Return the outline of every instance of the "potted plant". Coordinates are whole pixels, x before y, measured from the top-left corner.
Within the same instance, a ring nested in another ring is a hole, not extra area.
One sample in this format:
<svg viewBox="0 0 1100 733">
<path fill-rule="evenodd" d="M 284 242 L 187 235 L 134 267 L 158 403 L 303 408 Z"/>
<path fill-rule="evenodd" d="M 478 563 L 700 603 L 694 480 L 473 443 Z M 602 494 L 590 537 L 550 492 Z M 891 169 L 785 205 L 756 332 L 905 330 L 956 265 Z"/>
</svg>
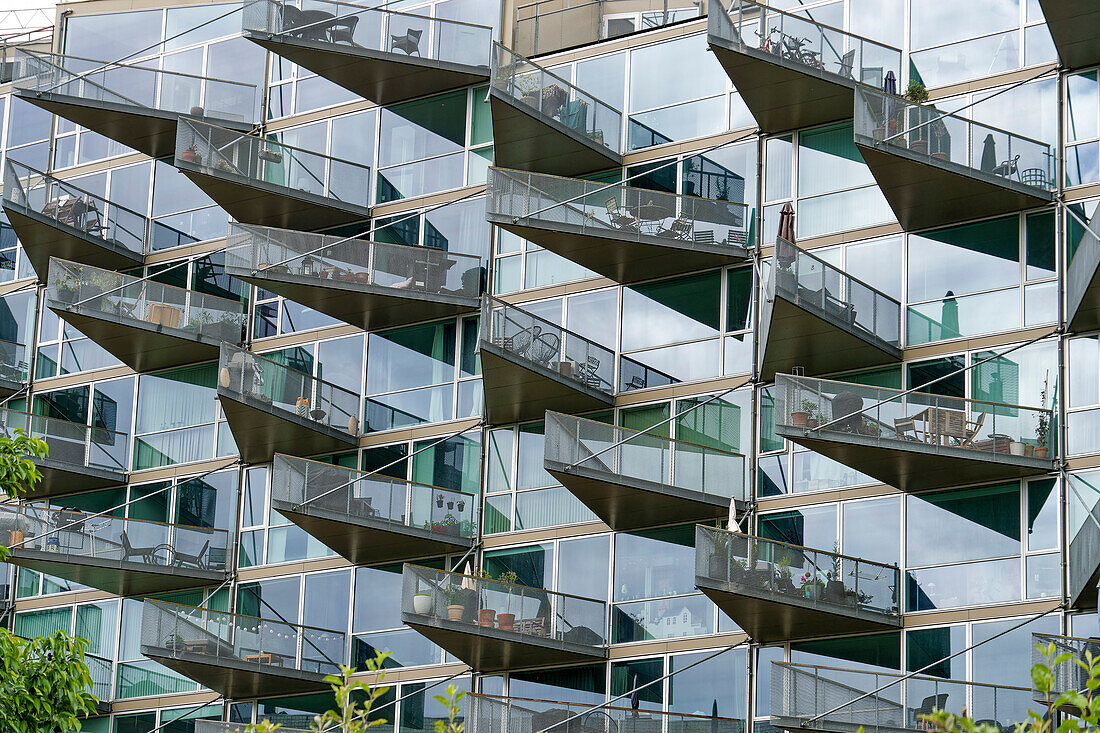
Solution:
<svg viewBox="0 0 1100 733">
<path fill-rule="evenodd" d="M 811 571 L 807 571 L 800 579 L 798 588 L 805 599 L 814 600 L 820 596 L 819 587 L 820 585 Z"/>
<path fill-rule="evenodd" d="M 832 566 L 827 575 L 827 580 L 824 591 L 823 599 L 835 603 L 845 603 L 845 588 L 842 579 L 842 559 L 839 553 L 839 544 L 834 542 L 832 562 Z"/>
<path fill-rule="evenodd" d="M 485 627 L 491 628 L 495 626 L 495 609 L 487 608 L 484 607 L 479 609 L 479 625 Z M 473 577 L 482 581 L 492 581 L 492 576 L 487 570 L 481 570 L 474 573 Z M 485 583 L 481 584 L 484 588 Z"/>
<path fill-rule="evenodd" d="M 199 162 L 199 156 L 196 145 L 193 143 L 180 153 L 180 161 L 187 162 L 195 163 Z"/>
<path fill-rule="evenodd" d="M 459 521 L 452 513 L 446 514 L 442 523 L 444 527 L 444 533 L 451 536 L 459 536 Z"/>
<path fill-rule="evenodd" d="M 820 423 L 819 418 L 820 413 L 819 412 L 817 403 L 808 399 L 804 399 L 802 402 L 802 407 L 807 413 L 806 427 L 812 429 L 818 427 Z"/>
<path fill-rule="evenodd" d="M 1034 450 L 1034 456 L 1037 458 L 1048 458 L 1049 446 L 1048 440 L 1049 434 L 1049 416 L 1046 411 L 1047 389 L 1047 383 L 1045 382 L 1041 394 L 1041 406 L 1042 410 L 1039 414 L 1036 429 L 1036 437 L 1037 443 Z"/>
<path fill-rule="evenodd" d="M 1013 439 L 1009 444 L 1009 454 L 1015 456 L 1024 456 L 1026 452 L 1025 449 L 1025 444 L 1019 440 Z"/>
<path fill-rule="evenodd" d="M 904 96 L 907 100 L 918 104 L 922 104 L 928 101 L 929 95 L 925 85 L 919 80 L 910 80 Z"/>
<path fill-rule="evenodd" d="M 461 621 L 465 613 L 465 593 L 459 584 L 451 584 L 446 591 L 448 603 L 447 609 L 448 613 L 448 619 L 452 621 Z"/>
<path fill-rule="evenodd" d="M 257 155 L 259 159 L 277 164 L 282 163 L 283 157 L 281 153 L 275 150 L 265 148 L 261 148 Z"/>
<path fill-rule="evenodd" d="M 413 599 L 413 607 L 414 613 L 421 615 L 427 615 L 431 610 L 432 606 L 432 602 L 430 593 L 426 591 L 422 591 L 414 594 Z"/>
<path fill-rule="evenodd" d="M 791 569 L 789 565 L 782 564 L 778 572 L 776 583 L 776 589 L 781 593 L 795 595 L 795 588 L 793 582 L 793 578 Z"/>
<path fill-rule="evenodd" d="M 909 144 L 909 148 L 916 153 L 927 155 L 929 151 L 929 134 L 928 125 L 922 124 L 927 116 L 931 111 L 918 106 L 909 109 L 909 126 L 911 131 Z M 918 105 L 927 102 L 929 95 L 923 83 L 918 80 L 911 80 L 905 94 L 905 99 Z"/>
<path fill-rule="evenodd" d="M 506 599 L 506 612 L 497 614 L 497 625 L 500 630 L 511 631 L 514 629 L 514 624 L 515 616 L 510 610 L 512 595 L 512 589 L 510 586 Z M 502 572 L 498 578 L 500 582 L 508 584 L 512 586 L 517 582 L 518 576 L 513 570 Z"/>
<path fill-rule="evenodd" d="M 436 496 L 436 504 L 437 508 L 443 508 L 444 504 L 444 499 L 441 493 Z"/>
</svg>

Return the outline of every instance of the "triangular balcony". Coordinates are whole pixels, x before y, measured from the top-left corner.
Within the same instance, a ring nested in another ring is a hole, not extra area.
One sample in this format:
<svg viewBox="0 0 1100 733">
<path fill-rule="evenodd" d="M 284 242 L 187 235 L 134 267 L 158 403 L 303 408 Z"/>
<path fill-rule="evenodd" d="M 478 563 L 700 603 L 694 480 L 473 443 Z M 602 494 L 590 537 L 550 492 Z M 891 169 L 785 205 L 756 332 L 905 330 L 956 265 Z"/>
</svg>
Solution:
<svg viewBox="0 0 1100 733">
<path fill-rule="evenodd" d="M 489 58 L 493 32 L 490 27 L 345 3 L 322 9 L 299 9 L 297 5 L 286 0 L 261 0 L 244 7 L 244 36 L 268 50 L 317 74 L 365 99 L 384 105 L 486 82 L 489 77 Z"/>
<path fill-rule="evenodd" d="M 902 628 L 899 603 L 900 571 L 897 567 L 697 524 L 696 531 L 695 585 L 756 642 L 769 643 L 831 635 L 896 630 Z"/>
<path fill-rule="evenodd" d="M 272 472 L 271 507 L 319 541 L 356 565 L 403 561 L 468 551 L 473 545 L 477 524 L 477 496 L 442 488 L 283 455 L 275 454 Z"/>
<path fill-rule="evenodd" d="M 372 331 L 469 313 L 479 310 L 484 268 L 480 257 L 421 246 L 409 246 L 263 227 L 231 225 L 225 265 L 228 274 L 345 322 Z"/>
<path fill-rule="evenodd" d="M 1067 69 L 1076 69 L 1100 64 L 1100 35 L 1096 32 L 1100 25 L 1100 6 L 1090 0 L 1038 0 L 1047 27 L 1053 40 L 1062 66 Z"/>
<path fill-rule="evenodd" d="M 1093 232 L 1100 228 L 1100 218 L 1086 219 L 1084 207 L 1078 204 L 1068 205 L 1065 219 L 1067 248 L 1066 253 L 1068 261 L 1066 277 L 1066 315 L 1070 332 L 1078 333 L 1100 329 L 1100 238 Z"/>
<path fill-rule="evenodd" d="M 761 306 L 757 359 L 762 379 L 771 380 L 777 372 L 789 372 L 800 366 L 811 374 L 832 373 L 901 362 L 900 346 L 901 306 L 899 302 L 784 239 L 778 237 L 772 257 Z"/>
<path fill-rule="evenodd" d="M 345 656 L 346 632 L 150 600 L 145 600 L 143 609 L 140 653 L 228 698 L 241 698 L 331 691 L 325 676 L 338 673 Z"/>
<path fill-rule="evenodd" d="M 607 659 L 606 606 L 604 602 L 501 581 L 457 574 L 406 564 L 403 573 L 402 602 L 402 621 L 478 672 L 495 672 L 513 669 L 600 661 Z"/>
<path fill-rule="evenodd" d="M 22 493 L 21 498 L 38 499 L 76 493 L 127 484 L 127 461 L 129 440 L 127 434 L 103 427 L 94 427 L 61 419 L 0 408 L 0 435 L 14 439 L 17 429 L 45 441 L 48 448 L 47 457 L 33 459 L 42 478 L 33 489 Z"/>
<path fill-rule="evenodd" d="M 541 418 L 548 409 L 571 413 L 608 408 L 613 404 L 615 367 L 613 351 L 524 310 L 486 295 L 482 303 L 479 348 L 481 359 L 486 419 L 494 425 Z"/>
<path fill-rule="evenodd" d="M 121 596 L 141 595 L 215 585 L 224 581 L 227 568 L 228 533 L 224 530 L 170 524 L 109 516 L 97 516 L 70 509 L 43 508 L 17 504 L 0 504 L 0 537 L 12 548 L 9 563 Z"/>
<path fill-rule="evenodd" d="M 72 262 L 54 259 L 51 263 L 47 283 L 47 306 L 60 317 L 133 370 L 141 372 L 217 359 L 221 342 L 241 343 L 247 319 L 244 303 Z"/>
<path fill-rule="evenodd" d="M 143 265 L 147 239 L 152 223 L 148 218 L 88 191 L 24 165 L 9 158 L 5 164 L 3 198 L 3 208 L 31 264 L 40 277 L 47 273 L 50 258 L 55 257 L 110 269 L 128 269 Z"/>
<path fill-rule="evenodd" d="M 1098 604 L 1098 584 L 1100 580 L 1100 503 L 1095 503 L 1089 508 L 1082 505 L 1082 493 L 1089 498 L 1100 489 L 1081 475 L 1076 474 L 1069 476 L 1070 492 L 1076 496 L 1069 500 L 1069 522 L 1066 535 L 1072 534 L 1067 554 L 1068 576 L 1067 594 L 1071 608 L 1080 610 L 1096 608 Z"/>
<path fill-rule="evenodd" d="M 493 131 L 495 162 L 502 167 L 557 175 L 572 176 L 621 167 L 621 112 L 551 72 L 498 44 L 493 44 L 492 82 L 489 91 Z"/>
<path fill-rule="evenodd" d="M 910 491 L 987 482 L 1015 480 L 1055 471 L 1050 428 L 1053 423 L 1051 410 L 891 389 L 845 382 L 778 374 L 774 390 L 776 434 L 903 491 Z"/>
<path fill-rule="evenodd" d="M 271 132 L 265 139 L 186 117 L 180 117 L 173 164 L 235 220 L 247 224 L 311 230 L 348 224 L 369 219 L 370 167 L 284 144 L 277 140 L 285 133 Z"/>
<path fill-rule="evenodd" d="M 855 98 L 854 139 L 862 157 L 899 222 L 908 231 L 953 224 L 969 220 L 1017 212 L 1051 204 L 1055 187 L 1055 150 L 1048 144 L 868 88 L 861 88 Z"/>
<path fill-rule="evenodd" d="M 174 150 L 179 116 L 183 114 L 241 130 L 249 130 L 259 121 L 260 91 L 256 85 L 131 65 L 19 49 L 16 53 L 13 86 L 17 96 L 50 112 L 152 157 L 171 155 Z"/>
<path fill-rule="evenodd" d="M 1038 664 L 1048 666 L 1053 674 L 1053 683 L 1048 695 L 1032 684 L 1032 700 L 1040 705 L 1056 707 L 1053 704 L 1064 693 L 1075 692 L 1087 697 L 1091 694 L 1088 688 L 1090 658 L 1093 664 L 1100 659 L 1100 637 L 1082 638 L 1039 633 L 1032 633 L 1031 660 L 1032 668 Z M 1078 706 L 1071 703 L 1056 706 L 1057 711 L 1080 718 L 1084 711 Z M 1054 645 L 1056 658 L 1062 655 L 1069 655 L 1062 661 L 1051 665 L 1044 651 L 1049 645 Z"/>
<path fill-rule="evenodd" d="M 902 50 L 814 21 L 812 10 L 797 14 L 785 12 L 751 0 L 734 0 L 728 12 L 720 0 L 711 0 L 708 10 L 708 44 L 763 132 L 770 134 L 852 118 L 853 91 L 865 85 L 881 89 L 888 73 L 901 80 Z"/>
<path fill-rule="evenodd" d="M 276 452 L 294 455 L 316 455 L 352 449 L 358 446 L 360 398 L 357 394 L 265 357 L 223 342 L 219 359 L 218 397 L 241 457 L 247 463 L 270 462 Z"/>
<path fill-rule="evenodd" d="M 605 523 L 616 531 L 628 531 L 666 524 L 728 518 L 732 503 L 738 516 L 746 507 L 746 456 L 739 454 L 554 412 L 546 412 L 544 468 Z"/>
<path fill-rule="evenodd" d="M 629 283 L 743 262 L 750 257 L 748 235 L 751 221 L 746 204 L 679 195 L 656 191 L 499 168 L 490 168 L 487 191 L 486 218 L 493 223 L 616 282 Z M 730 185 L 744 187 L 744 179 L 731 173 Z"/>
</svg>

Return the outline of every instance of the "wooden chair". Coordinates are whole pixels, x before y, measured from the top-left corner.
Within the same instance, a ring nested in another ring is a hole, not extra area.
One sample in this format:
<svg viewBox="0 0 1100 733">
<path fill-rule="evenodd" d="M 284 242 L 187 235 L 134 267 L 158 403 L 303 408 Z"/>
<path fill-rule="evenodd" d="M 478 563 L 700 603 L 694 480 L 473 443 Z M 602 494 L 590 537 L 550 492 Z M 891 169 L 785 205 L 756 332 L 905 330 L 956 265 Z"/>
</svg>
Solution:
<svg viewBox="0 0 1100 733">
<path fill-rule="evenodd" d="M 908 440 L 920 442 L 924 442 L 922 438 L 918 436 L 918 431 L 916 425 L 916 419 L 913 417 L 894 418 L 894 424 L 896 437 L 901 440 Z"/>
<path fill-rule="evenodd" d="M 673 221 L 669 227 L 664 233 L 668 234 L 675 238 L 685 240 L 692 239 L 693 222 L 685 218 L 678 218 Z M 711 239 L 713 242 L 713 233 L 711 233 Z"/>
<path fill-rule="evenodd" d="M 965 434 L 961 443 L 962 447 L 973 447 L 974 439 L 979 435 L 986 416 L 986 412 L 982 412 L 974 421 L 967 421 L 965 429 Z"/>
</svg>

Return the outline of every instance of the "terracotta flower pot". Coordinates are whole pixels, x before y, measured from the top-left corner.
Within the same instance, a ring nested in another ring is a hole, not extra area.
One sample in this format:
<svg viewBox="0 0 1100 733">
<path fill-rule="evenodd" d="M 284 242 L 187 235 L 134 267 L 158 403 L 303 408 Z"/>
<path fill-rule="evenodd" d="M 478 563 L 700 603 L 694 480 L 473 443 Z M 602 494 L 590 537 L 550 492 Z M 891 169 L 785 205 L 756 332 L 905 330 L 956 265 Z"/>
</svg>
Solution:
<svg viewBox="0 0 1100 733">
<path fill-rule="evenodd" d="M 512 631 L 514 626 L 515 615 L 510 613 L 501 613 L 497 615 L 497 620 L 498 628 L 507 631 Z"/>
<path fill-rule="evenodd" d="M 482 627 L 493 627 L 495 624 L 494 618 L 496 613 L 494 609 L 480 609 L 479 616 L 479 622 Z"/>
<path fill-rule="evenodd" d="M 792 425 L 795 427 L 806 427 L 808 420 L 808 412 L 804 411 L 792 411 L 791 416 Z"/>
<path fill-rule="evenodd" d="M 453 604 L 447 606 L 449 620 L 454 621 L 461 621 L 465 608 L 462 604 Z"/>
</svg>

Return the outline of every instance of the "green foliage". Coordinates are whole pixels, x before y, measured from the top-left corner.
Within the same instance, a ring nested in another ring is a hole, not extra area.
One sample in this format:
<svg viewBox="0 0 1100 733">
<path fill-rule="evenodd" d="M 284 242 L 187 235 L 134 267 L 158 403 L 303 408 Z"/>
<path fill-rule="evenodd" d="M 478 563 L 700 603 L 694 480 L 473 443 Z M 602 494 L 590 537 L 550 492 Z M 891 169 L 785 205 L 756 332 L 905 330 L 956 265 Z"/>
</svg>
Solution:
<svg viewBox="0 0 1100 733">
<path fill-rule="evenodd" d="M 460 702 L 466 693 L 458 689 L 451 683 L 446 689 L 444 695 L 438 695 L 433 698 L 447 709 L 448 715 L 447 723 L 441 720 L 435 721 L 434 725 L 435 733 L 465 733 L 465 723 L 456 723 L 455 719 L 461 714 Z"/>
<path fill-rule="evenodd" d="M 51 636 L 25 640 L 11 634 L 5 630 L 0 630 L 0 729 L 8 733 L 38 733 L 42 731 L 78 731 L 82 728 L 78 718 L 95 713 L 97 698 L 88 691 L 92 681 L 84 657 L 88 642 L 83 639 L 75 639 L 60 631 Z"/>
<path fill-rule="evenodd" d="M 924 84 L 916 80 L 911 80 L 905 92 L 905 98 L 910 101 L 917 103 L 923 103 L 928 101 L 929 95 Z"/>
<path fill-rule="evenodd" d="M 42 478 L 32 458 L 45 458 L 48 452 L 48 445 L 44 440 L 27 435 L 22 429 L 17 429 L 15 438 L 0 437 L 0 490 L 7 499 L 17 499 L 21 491 L 32 489 Z"/>
</svg>

